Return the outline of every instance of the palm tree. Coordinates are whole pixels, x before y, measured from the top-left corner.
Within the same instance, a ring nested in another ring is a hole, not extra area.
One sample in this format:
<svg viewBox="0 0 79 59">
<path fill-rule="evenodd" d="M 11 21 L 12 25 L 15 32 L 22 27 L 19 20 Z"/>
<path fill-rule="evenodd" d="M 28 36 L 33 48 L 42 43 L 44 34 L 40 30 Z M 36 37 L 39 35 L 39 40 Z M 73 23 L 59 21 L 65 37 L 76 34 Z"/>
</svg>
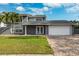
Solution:
<svg viewBox="0 0 79 59">
<path fill-rule="evenodd" d="M 20 18 L 19 14 L 18 14 L 14 12 L 3 12 L 3 17 L 2 21 L 7 24 L 10 24 L 13 31 L 13 25 L 14 23 L 19 21 L 20 19 Z"/>
<path fill-rule="evenodd" d="M 18 14 L 14 12 L 3 12 L 2 15 L 3 13 L 3 17 L 2 21 L 6 23 L 14 23 L 20 21 L 20 17 L 19 14 Z"/>
<path fill-rule="evenodd" d="M 79 21 L 75 20 L 73 20 L 72 23 L 73 23 L 75 27 L 79 27 Z"/>
<path fill-rule="evenodd" d="M 2 12 L 3 16 L 2 14 L 3 17 L 2 22 L 7 23 L 8 23 L 9 16 L 9 12 Z"/>
<path fill-rule="evenodd" d="M 0 24 L 2 21 L 3 17 L 4 16 L 0 15 Z"/>
<path fill-rule="evenodd" d="M 19 16 L 20 18 L 19 14 L 18 14 L 14 12 L 10 12 L 9 15 L 9 19 L 7 20 L 11 23 L 14 23 L 19 21 L 20 20 Z"/>
</svg>

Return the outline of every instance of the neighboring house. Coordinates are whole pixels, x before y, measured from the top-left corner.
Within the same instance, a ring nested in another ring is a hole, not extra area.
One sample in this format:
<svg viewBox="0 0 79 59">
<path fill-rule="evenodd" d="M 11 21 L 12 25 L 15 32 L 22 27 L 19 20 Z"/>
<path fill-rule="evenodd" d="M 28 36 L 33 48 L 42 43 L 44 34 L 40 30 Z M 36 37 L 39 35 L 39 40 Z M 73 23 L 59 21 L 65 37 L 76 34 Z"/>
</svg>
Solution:
<svg viewBox="0 0 79 59">
<path fill-rule="evenodd" d="M 6 33 L 5 33 L 6 31 L 8 32 L 11 32 L 9 34 L 23 34 L 23 35 L 72 35 L 73 34 L 73 26 L 72 23 L 70 21 L 60 20 L 60 21 L 53 21 L 53 20 L 49 21 L 46 20 L 46 16 L 45 15 L 35 15 L 35 16 L 32 16 L 32 15 L 23 15 L 22 13 L 21 18 L 22 21 L 14 24 L 12 24 L 12 26 L 6 30 L 1 33 L 1 34 L 6 34 Z M 10 30 L 10 31 L 7 31 L 7 30 Z M 7 34 L 8 34 L 8 33 Z"/>
<path fill-rule="evenodd" d="M 7 25 L 2 22 L 0 23 L 0 27 L 6 27 Z"/>
</svg>

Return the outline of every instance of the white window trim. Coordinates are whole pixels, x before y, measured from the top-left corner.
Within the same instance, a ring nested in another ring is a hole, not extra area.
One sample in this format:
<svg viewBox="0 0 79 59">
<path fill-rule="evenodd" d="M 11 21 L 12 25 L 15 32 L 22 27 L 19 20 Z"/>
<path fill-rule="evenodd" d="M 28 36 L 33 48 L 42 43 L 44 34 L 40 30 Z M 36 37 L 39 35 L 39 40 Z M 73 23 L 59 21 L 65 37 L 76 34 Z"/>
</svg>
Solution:
<svg viewBox="0 0 79 59">
<path fill-rule="evenodd" d="M 40 35 L 39 34 L 44 34 L 44 26 L 36 26 L 36 34 Z M 40 33 L 37 33 L 37 28 L 40 28 Z M 43 28 L 43 32 L 41 33 L 41 28 Z"/>
</svg>

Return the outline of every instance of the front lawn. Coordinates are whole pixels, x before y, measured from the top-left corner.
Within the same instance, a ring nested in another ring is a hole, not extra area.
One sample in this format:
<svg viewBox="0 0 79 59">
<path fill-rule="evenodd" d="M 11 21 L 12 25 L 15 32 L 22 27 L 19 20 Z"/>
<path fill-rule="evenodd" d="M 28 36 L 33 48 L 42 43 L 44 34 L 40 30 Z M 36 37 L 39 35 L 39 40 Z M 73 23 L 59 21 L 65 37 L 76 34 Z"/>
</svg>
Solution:
<svg viewBox="0 0 79 59">
<path fill-rule="evenodd" d="M 46 37 L 44 36 L 0 36 L 0 54 L 52 54 L 53 52 L 47 41 Z"/>
</svg>

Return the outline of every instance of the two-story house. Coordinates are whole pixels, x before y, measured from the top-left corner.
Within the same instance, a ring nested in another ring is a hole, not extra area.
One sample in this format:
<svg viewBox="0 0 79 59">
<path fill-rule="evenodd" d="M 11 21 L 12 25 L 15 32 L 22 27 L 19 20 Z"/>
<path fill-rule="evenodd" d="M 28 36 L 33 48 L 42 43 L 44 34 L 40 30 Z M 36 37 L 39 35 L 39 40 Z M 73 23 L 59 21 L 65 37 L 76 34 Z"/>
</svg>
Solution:
<svg viewBox="0 0 79 59">
<path fill-rule="evenodd" d="M 72 33 L 72 23 L 71 22 L 62 20 L 58 21 L 48 21 L 46 20 L 46 16 L 44 15 L 33 15 L 35 16 L 31 15 L 24 15 L 26 14 L 20 16 L 22 16 L 22 22 L 17 24 L 18 25 L 13 25 L 15 26 L 14 29 L 13 33 L 16 34 L 16 33 L 19 34 L 20 33 L 26 35 L 71 35 Z M 15 29 L 15 27 L 16 27 L 16 28 Z"/>
</svg>

